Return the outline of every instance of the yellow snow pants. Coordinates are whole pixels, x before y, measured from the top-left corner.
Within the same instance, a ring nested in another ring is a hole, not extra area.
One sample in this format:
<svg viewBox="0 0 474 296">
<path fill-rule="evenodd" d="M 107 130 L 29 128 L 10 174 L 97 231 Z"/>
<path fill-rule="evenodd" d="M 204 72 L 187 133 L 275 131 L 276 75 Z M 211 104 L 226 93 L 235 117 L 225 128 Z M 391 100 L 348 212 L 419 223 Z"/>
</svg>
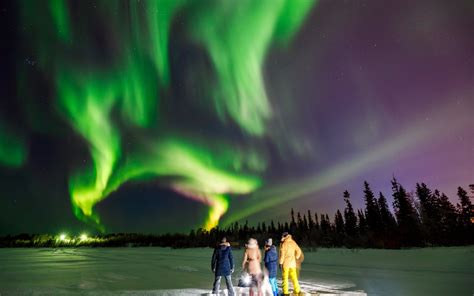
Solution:
<svg viewBox="0 0 474 296">
<path fill-rule="evenodd" d="M 299 283 L 297 277 L 297 272 L 296 268 L 283 268 L 282 276 L 283 280 L 282 288 L 283 290 L 283 294 L 289 294 L 289 286 L 288 279 L 290 278 L 293 284 L 293 292 L 297 294 L 300 293 L 300 288 Z"/>
</svg>

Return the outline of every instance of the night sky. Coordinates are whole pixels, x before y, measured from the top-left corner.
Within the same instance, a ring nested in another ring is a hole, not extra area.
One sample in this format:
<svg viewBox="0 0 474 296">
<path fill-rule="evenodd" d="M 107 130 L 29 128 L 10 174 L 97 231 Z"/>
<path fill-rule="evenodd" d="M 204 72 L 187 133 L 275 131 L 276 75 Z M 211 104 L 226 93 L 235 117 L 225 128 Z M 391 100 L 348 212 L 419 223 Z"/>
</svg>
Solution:
<svg viewBox="0 0 474 296">
<path fill-rule="evenodd" d="M 164 233 L 248 221 L 287 220 L 290 208 L 332 213 L 343 206 L 342 192 L 348 189 L 356 208 L 362 207 L 363 180 L 367 180 L 375 192 L 382 191 L 391 203 L 390 180 L 395 176 L 410 192 L 418 181 L 446 193 L 454 201 L 457 186 L 468 187 L 474 180 L 474 2 L 434 0 L 404 1 L 358 0 L 178 1 L 58 1 L 13 1 L 0 4 L 1 37 L 0 134 L 0 234 L 94 231 Z"/>
</svg>

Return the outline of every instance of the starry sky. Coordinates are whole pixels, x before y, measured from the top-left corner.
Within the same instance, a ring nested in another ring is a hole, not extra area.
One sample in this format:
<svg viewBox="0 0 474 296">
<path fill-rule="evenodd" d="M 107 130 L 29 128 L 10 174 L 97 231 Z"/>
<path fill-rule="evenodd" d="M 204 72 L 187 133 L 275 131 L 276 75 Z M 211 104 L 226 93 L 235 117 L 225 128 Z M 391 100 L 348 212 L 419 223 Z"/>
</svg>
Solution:
<svg viewBox="0 0 474 296">
<path fill-rule="evenodd" d="M 368 180 L 375 192 L 382 191 L 391 202 L 390 180 L 394 175 L 410 192 L 418 181 L 445 192 L 454 202 L 457 186 L 468 187 L 474 180 L 474 7 L 473 1 L 304 0 L 246 1 L 191 0 L 164 1 L 49 1 L 46 6 L 27 0 L 2 2 L 0 9 L 1 32 L 0 143 L 0 234 L 91 231 L 164 233 L 248 221 L 287 220 L 290 208 L 332 213 L 343 206 L 342 192 L 348 189 L 356 208 L 362 207 L 362 181 Z"/>
</svg>

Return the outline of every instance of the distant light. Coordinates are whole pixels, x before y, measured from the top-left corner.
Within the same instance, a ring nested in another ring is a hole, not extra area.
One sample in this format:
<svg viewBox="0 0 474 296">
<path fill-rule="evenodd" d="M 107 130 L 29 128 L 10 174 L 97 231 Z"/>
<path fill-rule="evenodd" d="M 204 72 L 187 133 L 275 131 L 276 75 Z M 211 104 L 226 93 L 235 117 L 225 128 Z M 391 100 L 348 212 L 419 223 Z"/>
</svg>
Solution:
<svg viewBox="0 0 474 296">
<path fill-rule="evenodd" d="M 65 235 L 67 234 L 61 234 L 59 237 L 61 241 L 66 241 L 67 236 Z"/>
<path fill-rule="evenodd" d="M 80 236 L 80 240 L 83 241 L 84 241 L 88 240 L 88 236 L 85 234 L 81 234 Z"/>
</svg>

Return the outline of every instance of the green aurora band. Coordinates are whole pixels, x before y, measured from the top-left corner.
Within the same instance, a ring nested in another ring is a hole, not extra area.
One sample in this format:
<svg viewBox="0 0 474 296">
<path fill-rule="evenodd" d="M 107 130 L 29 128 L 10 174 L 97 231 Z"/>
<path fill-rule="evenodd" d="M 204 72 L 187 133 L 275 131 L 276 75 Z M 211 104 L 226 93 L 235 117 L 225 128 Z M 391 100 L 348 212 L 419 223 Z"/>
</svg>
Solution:
<svg viewBox="0 0 474 296">
<path fill-rule="evenodd" d="M 0 123 L 0 165 L 15 168 L 21 167 L 26 161 L 27 157 L 27 150 L 26 145 L 22 138 L 18 137 L 13 131 L 1 122 Z"/>
<path fill-rule="evenodd" d="M 243 129 L 252 134 L 259 135 L 265 133 L 265 121 L 271 114 L 271 108 L 265 90 L 262 71 L 265 56 L 272 41 L 286 44 L 300 26 L 313 2 L 308 0 L 292 1 L 281 0 L 267 1 L 241 0 L 237 5 L 231 1 L 215 1 L 214 5 L 200 7 L 192 21 L 193 37 L 205 45 L 214 64 L 219 80 L 215 88 L 213 97 L 218 114 L 222 119 L 227 114 L 239 124 Z"/>
<path fill-rule="evenodd" d="M 142 1 L 98 1 L 94 10 L 85 2 L 71 2 L 63 0 L 50 0 L 48 6 L 41 2 L 24 0 L 22 4 L 21 14 L 24 24 L 32 27 L 32 35 L 25 38 L 31 43 L 43 75 L 52 81 L 58 111 L 69 124 L 87 143 L 92 165 L 80 168 L 73 172 L 69 184 L 71 199 L 75 216 L 105 231 L 94 206 L 126 182 L 153 178 L 166 179 L 166 185 L 184 195 L 208 205 L 210 209 L 204 225 L 207 230 L 215 226 L 229 207 L 228 194 L 249 194 L 261 186 L 262 181 L 259 175 L 265 168 L 265 157 L 259 149 L 246 147 L 221 139 L 201 139 L 178 130 L 166 130 L 160 125 L 167 115 L 160 113 L 160 100 L 171 82 L 169 52 L 170 31 L 175 17 L 185 15 L 185 26 L 191 40 L 203 47 L 212 61 L 217 78 L 209 92 L 209 102 L 202 103 L 213 108 L 214 115 L 224 123 L 232 120 L 251 138 L 265 135 L 265 122 L 271 115 L 270 104 L 265 91 L 262 69 L 267 52 L 273 44 L 286 46 L 300 27 L 315 1 L 311 0 L 225 1 L 172 0 Z M 135 134 L 131 147 L 124 147 L 124 141 L 130 133 Z M 106 32 L 101 36 L 106 41 L 98 42 L 97 31 Z M 20 155 L 17 164 L 25 160 Z"/>
</svg>

